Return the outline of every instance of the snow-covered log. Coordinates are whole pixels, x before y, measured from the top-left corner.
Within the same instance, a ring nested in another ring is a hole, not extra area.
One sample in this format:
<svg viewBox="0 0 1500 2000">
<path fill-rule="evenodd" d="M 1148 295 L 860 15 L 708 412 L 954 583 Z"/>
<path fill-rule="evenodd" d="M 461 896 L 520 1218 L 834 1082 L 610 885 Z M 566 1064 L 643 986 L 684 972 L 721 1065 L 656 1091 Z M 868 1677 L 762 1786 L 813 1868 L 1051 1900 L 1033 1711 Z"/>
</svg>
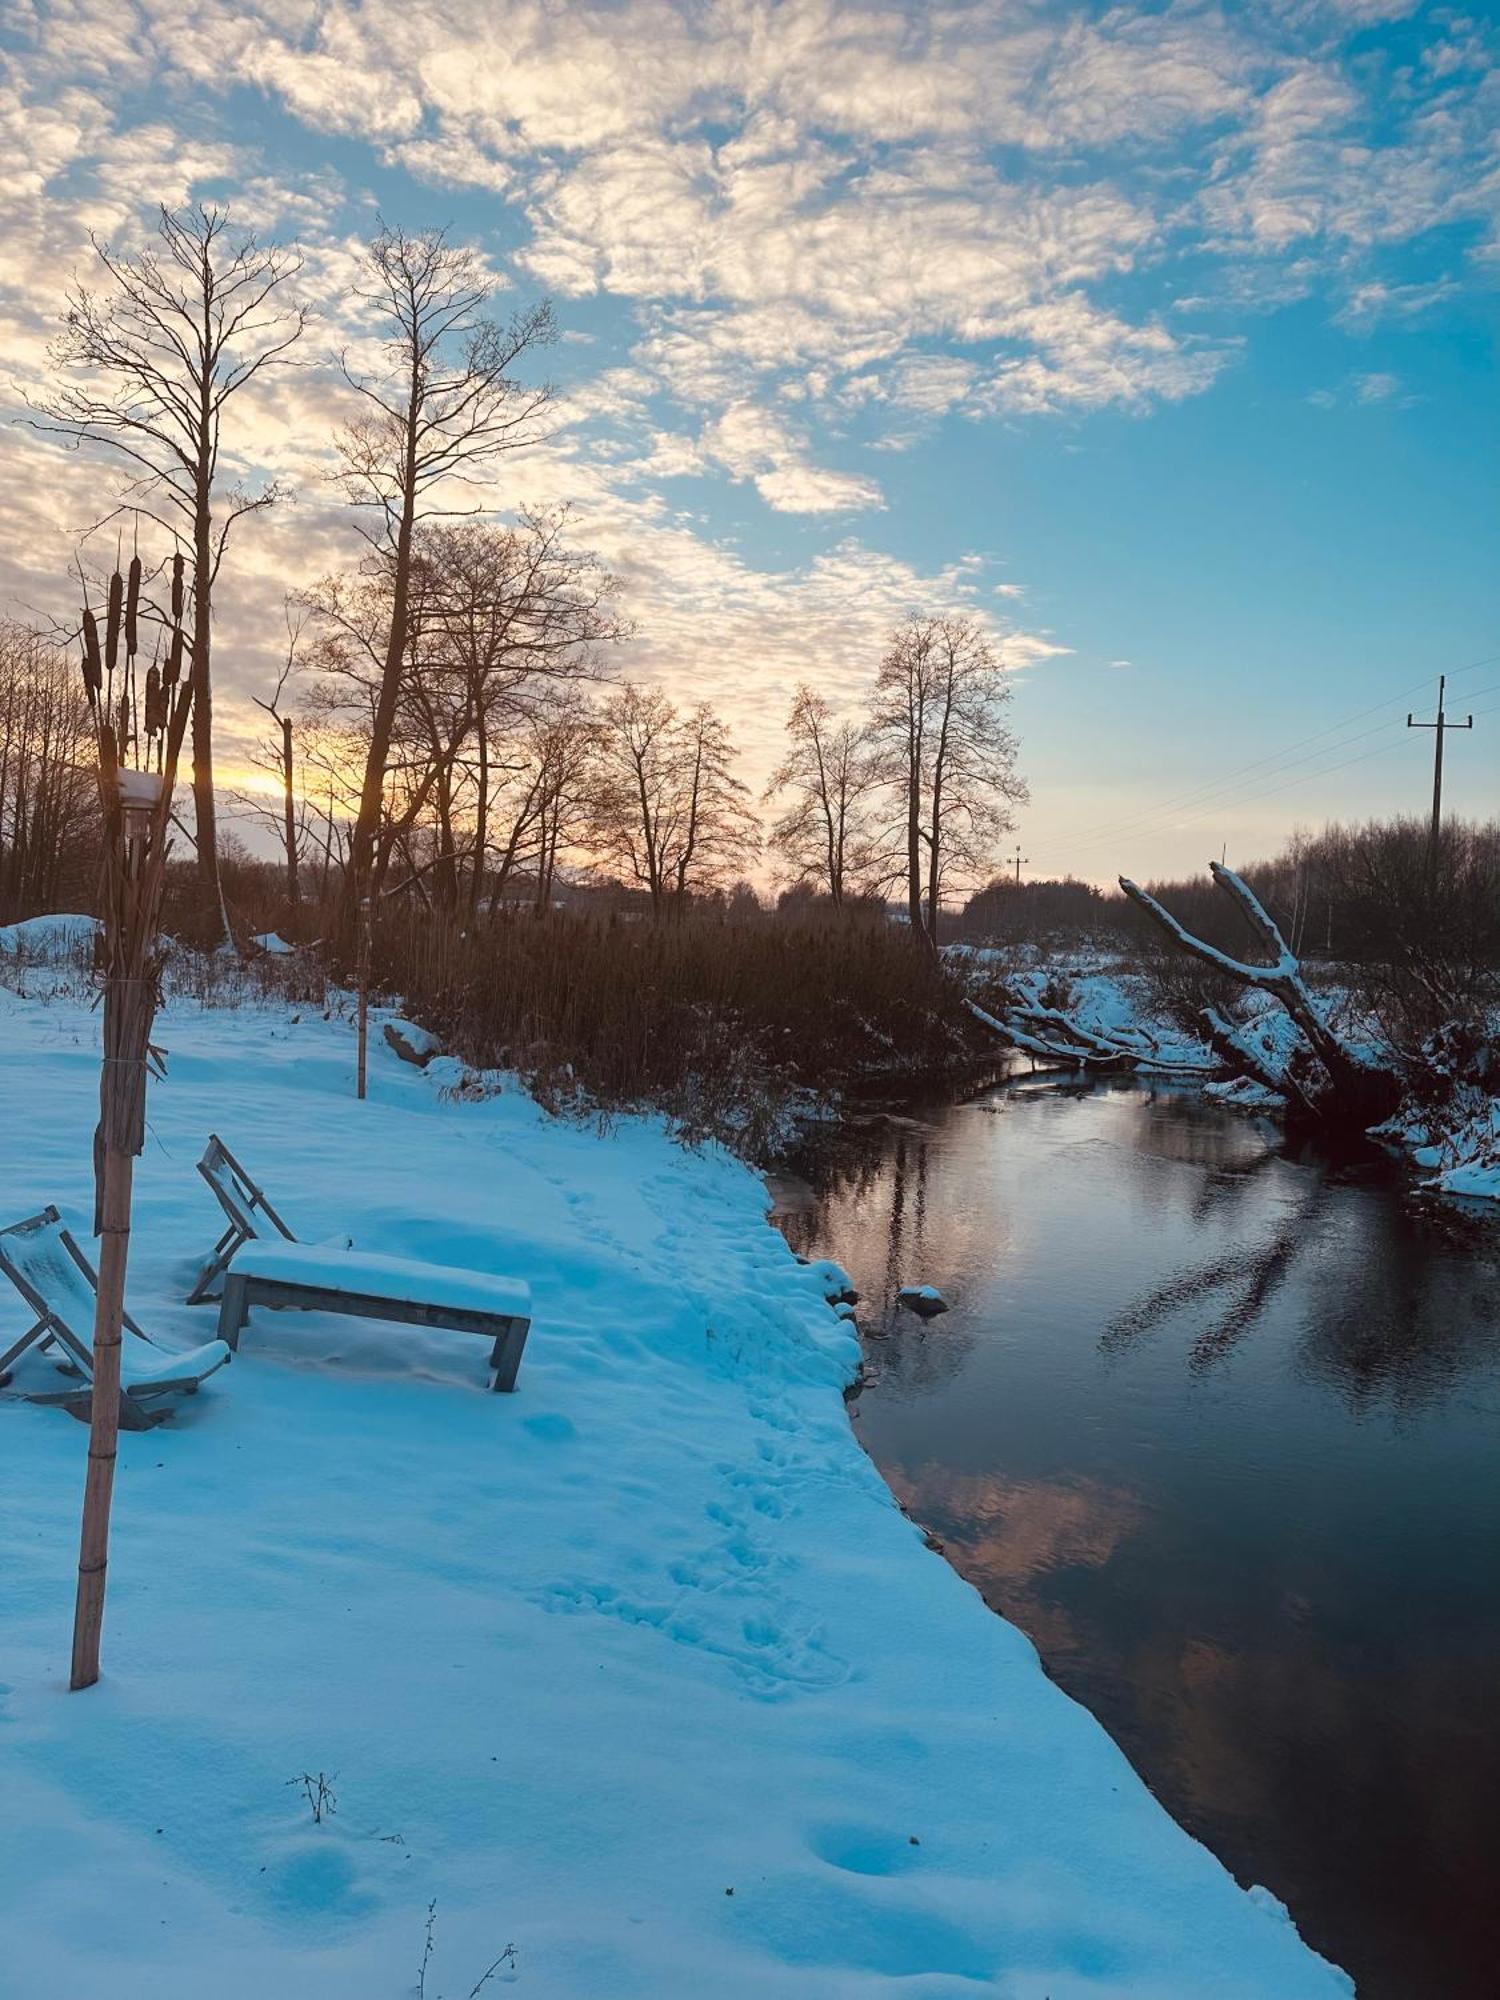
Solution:
<svg viewBox="0 0 1500 2000">
<path fill-rule="evenodd" d="M 1321 1073 L 1321 1086 L 1296 1076 L 1296 1065 L 1288 1065 L 1287 1078 L 1268 1087 L 1295 1092 L 1320 1118 L 1366 1127 L 1389 1115 L 1400 1094 L 1399 1080 L 1373 1060 L 1367 1052 L 1339 1034 L 1304 979 L 1301 966 L 1267 911 L 1242 877 L 1222 864 L 1210 863 L 1214 882 L 1231 899 L 1273 961 L 1265 965 L 1235 958 L 1188 931 L 1159 901 L 1128 878 L 1120 877 L 1120 889 L 1146 913 L 1180 950 L 1243 986 L 1269 994 L 1286 1010 Z M 1227 1056 L 1228 1046 L 1221 1041 L 1215 1044 Z M 1248 1059 L 1243 1066 L 1255 1073 Z"/>
<path fill-rule="evenodd" d="M 1068 1066 L 1098 1069 L 1139 1069 L 1195 1077 L 1214 1075 L 1217 1065 L 1188 1062 L 1163 1055 L 1153 1037 L 1143 1030 L 1107 1032 L 1090 1028 L 1062 1010 L 1033 1003 L 1007 990 L 1003 1014 L 992 1013 L 970 998 L 966 1003 L 970 1012 L 1016 1050 Z"/>
</svg>

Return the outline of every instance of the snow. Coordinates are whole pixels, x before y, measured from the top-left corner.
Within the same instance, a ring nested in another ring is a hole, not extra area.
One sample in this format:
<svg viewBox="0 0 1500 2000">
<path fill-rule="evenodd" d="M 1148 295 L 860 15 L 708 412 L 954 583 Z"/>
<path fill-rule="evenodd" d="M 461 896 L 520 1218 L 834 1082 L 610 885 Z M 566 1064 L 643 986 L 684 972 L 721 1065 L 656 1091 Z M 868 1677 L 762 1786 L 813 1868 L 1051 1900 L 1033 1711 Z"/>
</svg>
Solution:
<svg viewBox="0 0 1500 2000">
<path fill-rule="evenodd" d="M 1103 1731 L 1043 1675 L 1032 1646 L 925 1547 L 852 1437 L 840 1395 L 859 1345 L 765 1219 L 763 1186 L 720 1151 L 684 1152 L 655 1121 L 619 1121 L 608 1133 L 550 1121 L 519 1089 L 464 1097 L 373 1043 L 369 1102 L 354 1100 L 354 1037 L 343 1019 L 174 1004 L 158 1025 L 170 1078 L 152 1085 L 129 1274 L 131 1309 L 154 1334 L 191 1344 L 213 1319 L 180 1303 L 220 1222 L 192 1163 L 219 1129 L 309 1235 L 350 1227 L 387 1254 L 517 1275 L 531 1285 L 535 1322 L 516 1394 L 491 1396 L 479 1345 L 314 1313 L 262 1314 L 255 1340 L 163 1429 L 122 1438 L 101 1685 L 65 1693 L 85 1432 L 61 1413 L 0 1401 L 0 1506 L 5 1520 L 0 1865 L 10 1907 L 0 1988 L 18 1995 L 403 2000 L 414 1991 L 429 1906 L 437 1904 L 427 1995 L 457 2000 L 513 1942 L 502 1980 L 544 2000 L 949 2000 L 989 1993 L 1015 2000 L 1329 2000 L 1352 1989 L 1157 1806 Z M 99 1021 L 78 1003 L 0 991 L 0 1222 L 55 1200 L 80 1234 L 88 1222 Z M 331 1782 L 337 1809 L 314 1824 L 301 1774 Z"/>
<path fill-rule="evenodd" d="M 282 938 L 278 933 L 272 931 L 252 937 L 251 943 L 263 953 L 273 956 L 296 955 L 298 947 Z"/>
<path fill-rule="evenodd" d="M 63 959 L 92 946 L 100 928 L 98 920 L 92 916 L 72 914 L 55 914 L 31 918 L 0 928 L 0 955 L 19 955 L 34 960 Z"/>
<path fill-rule="evenodd" d="M 1057 1048 L 1045 1040 L 1046 1018 L 1057 1020 L 1062 1013 L 1086 1033 L 1113 1043 L 1126 1045 L 1148 1070 L 1199 1069 L 1213 1062 L 1212 1054 L 1202 1042 L 1162 1022 L 1150 1020 L 1146 980 L 1117 966 L 1107 971 L 1092 966 L 1064 967 L 1060 964 L 1019 971 L 1009 976 L 1009 984 L 1024 1005 L 1032 1009 L 1038 1034 L 1031 1052 L 1056 1062 Z M 998 1023 L 971 1002 L 974 1012 L 1024 1047 L 1028 1037 L 1016 1033 L 1013 1022 Z M 1061 985 L 1067 989 L 1067 1005 L 1062 1011 L 1047 1004 L 1047 994 Z"/>
<path fill-rule="evenodd" d="M 830 1259 L 809 1260 L 803 1267 L 818 1285 L 822 1295 L 830 1304 L 858 1305 L 859 1294 L 849 1273 L 837 1261 Z"/>
<path fill-rule="evenodd" d="M 422 1065 L 441 1053 L 441 1043 L 438 1037 L 429 1030 L 398 1015 L 383 1019 L 383 1032 L 386 1039 L 404 1059 Z"/>
<path fill-rule="evenodd" d="M 521 1317 L 531 1315 L 531 1294 L 523 1281 L 488 1272 L 324 1245 L 253 1239 L 237 1250 L 230 1267 L 235 1272 L 266 1279 L 354 1292 L 383 1300 Z"/>
</svg>

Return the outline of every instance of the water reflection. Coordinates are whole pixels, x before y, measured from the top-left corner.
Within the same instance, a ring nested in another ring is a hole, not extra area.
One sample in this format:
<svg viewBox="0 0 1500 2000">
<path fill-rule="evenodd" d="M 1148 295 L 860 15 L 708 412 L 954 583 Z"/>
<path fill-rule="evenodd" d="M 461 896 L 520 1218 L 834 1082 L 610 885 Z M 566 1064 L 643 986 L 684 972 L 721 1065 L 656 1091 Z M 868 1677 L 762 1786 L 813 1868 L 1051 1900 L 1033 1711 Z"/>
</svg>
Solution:
<svg viewBox="0 0 1500 2000">
<path fill-rule="evenodd" d="M 1195 1334 L 1189 1353 L 1189 1365 L 1199 1369 L 1221 1359 L 1261 1318 L 1302 1254 L 1318 1242 L 1318 1225 L 1326 1208 L 1327 1188 L 1315 1179 L 1307 1192 L 1278 1219 L 1264 1240 L 1177 1272 L 1113 1318 L 1099 1336 L 1101 1351 L 1108 1353 L 1153 1331 L 1161 1322 L 1181 1312 L 1192 1311 L 1196 1322 L 1202 1319 L 1200 1308 L 1208 1308 L 1208 1319 Z M 1202 1222 L 1229 1204 L 1223 1198 L 1233 1177 L 1213 1173 L 1202 1178 L 1215 1193 L 1206 1200 L 1201 1193 L 1190 1205 L 1194 1221 Z M 1249 1174 L 1239 1177 L 1237 1192 L 1244 1193 Z"/>
<path fill-rule="evenodd" d="M 803 1168 L 820 1197 L 782 1221 L 796 1248 L 839 1257 L 861 1288 L 867 1381 L 855 1409 L 860 1431 L 904 1505 L 940 1538 L 951 1561 L 1036 1641 L 1050 1670 L 1106 1723 L 1165 1802 L 1245 1880 L 1263 1881 L 1291 1904 L 1307 1936 L 1351 1969 L 1374 1999 L 1492 1994 L 1500 1931 L 1488 1887 L 1500 1824 L 1500 1732 L 1492 1692 L 1500 1648 L 1500 1234 L 1493 1222 L 1415 1201 L 1378 1161 L 1288 1151 L 1274 1129 L 1174 1090 L 1024 1085 L 860 1130 Z M 924 1324 L 895 1305 L 897 1288 L 935 1282 L 954 1310 Z"/>
<path fill-rule="evenodd" d="M 934 1527 L 945 1552 L 995 1608 L 1003 1608 L 1050 1658 L 1078 1648 L 1073 1619 L 1042 1587 L 1044 1580 L 1072 1568 L 1102 1569 L 1122 1542 L 1139 1527 L 1144 1511 L 1139 1495 L 1090 1480 L 1069 1482 L 1008 1480 L 994 1474 L 964 1474 L 930 1463 L 912 1471 L 895 1463 L 884 1470 L 901 1505 Z"/>
</svg>

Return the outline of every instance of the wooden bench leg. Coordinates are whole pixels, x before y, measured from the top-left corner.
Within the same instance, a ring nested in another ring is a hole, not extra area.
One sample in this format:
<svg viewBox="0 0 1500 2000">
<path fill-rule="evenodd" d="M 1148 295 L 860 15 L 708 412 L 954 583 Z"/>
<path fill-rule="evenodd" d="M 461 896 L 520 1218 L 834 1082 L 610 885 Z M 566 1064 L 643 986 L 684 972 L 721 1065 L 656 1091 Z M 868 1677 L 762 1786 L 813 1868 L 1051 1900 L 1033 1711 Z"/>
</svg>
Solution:
<svg viewBox="0 0 1500 2000">
<path fill-rule="evenodd" d="M 240 1331 L 249 1315 L 246 1300 L 248 1278 L 231 1270 L 225 1274 L 218 1326 L 218 1336 L 232 1350 L 237 1350 Z"/>
<path fill-rule="evenodd" d="M 491 1363 L 495 1370 L 494 1392 L 509 1392 L 514 1390 L 524 1348 L 529 1330 L 529 1319 L 512 1319 L 496 1339 L 492 1350 Z"/>
</svg>

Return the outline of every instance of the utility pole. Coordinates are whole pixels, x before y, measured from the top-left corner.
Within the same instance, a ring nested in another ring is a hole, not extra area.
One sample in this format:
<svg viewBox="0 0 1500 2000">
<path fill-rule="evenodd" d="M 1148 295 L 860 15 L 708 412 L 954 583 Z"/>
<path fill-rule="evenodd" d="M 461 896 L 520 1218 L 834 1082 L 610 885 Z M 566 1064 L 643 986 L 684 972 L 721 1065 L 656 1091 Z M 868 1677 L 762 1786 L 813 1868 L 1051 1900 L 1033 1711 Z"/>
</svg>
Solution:
<svg viewBox="0 0 1500 2000">
<path fill-rule="evenodd" d="M 1429 848 L 1429 866 L 1435 877 L 1439 850 L 1444 737 L 1447 730 L 1473 728 L 1472 714 L 1462 723 L 1448 722 L 1445 712 L 1446 675 L 1439 677 L 1437 717 L 1435 722 L 1418 722 L 1410 712 L 1407 719 L 1407 728 L 1428 728 L 1435 731 L 1434 786 Z"/>
<path fill-rule="evenodd" d="M 1018 888 L 1020 884 L 1021 878 L 1020 872 L 1023 865 L 1029 865 L 1029 858 L 1022 856 L 1018 843 L 1014 856 L 1015 882 Z"/>
</svg>

